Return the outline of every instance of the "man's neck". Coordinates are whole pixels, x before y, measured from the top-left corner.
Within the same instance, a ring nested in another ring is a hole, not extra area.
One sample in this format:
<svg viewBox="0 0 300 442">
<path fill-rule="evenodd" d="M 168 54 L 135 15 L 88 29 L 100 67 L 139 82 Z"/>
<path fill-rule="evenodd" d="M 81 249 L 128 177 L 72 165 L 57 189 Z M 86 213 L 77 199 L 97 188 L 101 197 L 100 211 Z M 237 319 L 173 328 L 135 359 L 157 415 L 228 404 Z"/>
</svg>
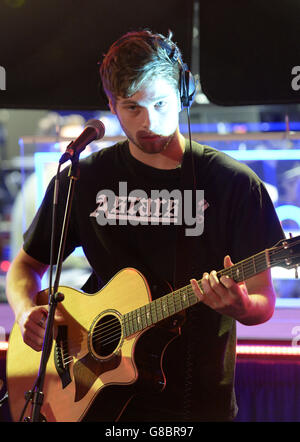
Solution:
<svg viewBox="0 0 300 442">
<path fill-rule="evenodd" d="M 177 131 L 174 136 L 170 142 L 167 147 L 163 152 L 155 154 L 149 154 L 144 152 L 140 149 L 133 143 L 129 139 L 129 149 L 132 156 L 139 161 L 152 167 L 159 169 L 174 169 L 180 165 L 182 161 L 183 155 L 185 148 L 185 138 Z"/>
</svg>

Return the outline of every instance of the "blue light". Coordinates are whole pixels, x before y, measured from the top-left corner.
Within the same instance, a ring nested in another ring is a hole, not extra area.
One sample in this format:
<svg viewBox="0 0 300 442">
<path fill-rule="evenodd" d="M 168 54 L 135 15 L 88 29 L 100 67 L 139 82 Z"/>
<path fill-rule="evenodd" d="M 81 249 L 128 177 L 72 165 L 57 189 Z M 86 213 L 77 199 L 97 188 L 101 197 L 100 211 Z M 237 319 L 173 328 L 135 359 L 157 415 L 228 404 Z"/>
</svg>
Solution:
<svg viewBox="0 0 300 442">
<path fill-rule="evenodd" d="M 239 123 L 235 123 L 223 122 L 223 126 L 228 134 L 236 132 L 237 128 L 243 128 L 246 133 L 261 132 L 263 133 L 268 132 L 286 132 L 287 127 L 285 122 L 255 122 L 249 123 L 243 122 Z M 191 123 L 191 129 L 193 133 L 214 133 L 218 134 L 219 132 L 220 123 Z M 289 127 L 290 131 L 300 131 L 300 122 L 289 122 Z M 188 125 L 184 123 L 180 123 L 180 129 L 182 133 L 188 133 Z"/>
<path fill-rule="evenodd" d="M 300 149 L 293 149 L 289 150 L 285 149 L 270 149 L 266 150 L 260 149 L 258 150 L 222 150 L 223 152 L 240 161 L 257 161 L 280 160 L 300 160 Z"/>
<path fill-rule="evenodd" d="M 35 170 L 37 182 L 37 187 L 36 192 L 37 190 L 36 200 L 37 208 L 39 207 L 43 199 L 46 190 L 44 180 L 46 166 L 50 163 L 58 163 L 62 153 L 54 152 L 39 152 L 34 154 L 34 160 Z"/>
<path fill-rule="evenodd" d="M 300 228 L 300 207 L 294 206 L 295 205 L 290 205 L 286 204 L 288 205 L 282 205 L 277 207 L 276 210 L 278 217 L 281 222 L 286 220 L 290 220 L 295 221 L 298 225 L 299 230 Z"/>
</svg>

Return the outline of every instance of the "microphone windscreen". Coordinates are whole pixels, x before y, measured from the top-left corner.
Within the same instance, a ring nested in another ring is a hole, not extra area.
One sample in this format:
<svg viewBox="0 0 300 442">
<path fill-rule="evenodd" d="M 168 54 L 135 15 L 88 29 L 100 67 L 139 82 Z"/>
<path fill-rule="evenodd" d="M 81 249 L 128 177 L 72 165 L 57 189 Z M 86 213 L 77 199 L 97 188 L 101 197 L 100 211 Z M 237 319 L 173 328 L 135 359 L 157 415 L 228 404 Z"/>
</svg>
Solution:
<svg viewBox="0 0 300 442">
<path fill-rule="evenodd" d="M 101 120 L 95 119 L 90 119 L 90 121 L 89 119 L 85 125 L 85 128 L 90 127 L 94 128 L 95 129 L 97 133 L 97 137 L 96 140 L 103 138 L 105 134 L 105 127 Z"/>
</svg>

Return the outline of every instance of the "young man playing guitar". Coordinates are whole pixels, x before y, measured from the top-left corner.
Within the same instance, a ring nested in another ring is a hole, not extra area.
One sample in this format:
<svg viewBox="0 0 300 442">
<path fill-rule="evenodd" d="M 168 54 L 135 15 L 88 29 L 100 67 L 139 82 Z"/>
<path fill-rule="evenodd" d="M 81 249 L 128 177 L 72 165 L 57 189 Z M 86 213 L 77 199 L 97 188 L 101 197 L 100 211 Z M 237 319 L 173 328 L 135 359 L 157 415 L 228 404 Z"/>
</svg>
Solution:
<svg viewBox="0 0 300 442">
<path fill-rule="evenodd" d="M 160 346 L 160 356 L 165 384 L 163 391 L 141 390 L 123 407 L 118 419 L 122 421 L 221 421 L 234 419 L 237 411 L 234 389 L 235 347 L 235 320 L 251 326 L 268 320 L 274 312 L 275 296 L 269 268 L 263 267 L 243 283 L 238 283 L 227 274 L 218 277 L 217 272 L 272 246 L 284 237 L 272 203 L 261 181 L 250 169 L 216 150 L 187 140 L 179 131 L 179 113 L 183 107 L 190 107 L 194 91 L 193 79 L 183 62 L 178 48 L 171 38 L 145 31 L 128 33 L 114 43 L 105 56 L 99 70 L 111 112 L 116 115 L 127 137 L 126 141 L 100 151 L 80 162 L 80 178 L 77 182 L 66 246 L 65 258 L 78 246 L 82 246 L 93 272 L 83 290 L 94 294 L 124 268 L 135 268 L 146 277 L 154 300 L 168 292 L 161 287 L 164 280 L 175 289 L 190 283 L 198 302 L 174 320 L 161 322 L 148 330 L 134 347 L 135 353 L 144 352 L 142 359 L 155 352 L 155 345 Z M 26 345 L 37 351 L 42 349 L 48 305 L 36 305 L 35 296 L 40 289 L 40 281 L 50 262 L 50 225 L 54 182 L 49 185 L 43 204 L 25 235 L 24 246 L 12 264 L 7 278 L 7 295 Z M 187 235 L 186 211 L 192 210 L 196 206 L 196 219 L 205 218 L 202 231 Z M 61 181 L 61 197 L 58 215 L 61 223 L 67 186 L 67 174 L 63 170 Z M 96 397 L 94 403 L 82 419 L 101 420 L 101 411 Z M 195 197 L 197 189 L 204 191 L 204 199 L 194 202 L 183 196 L 186 189 Z M 176 337 L 162 346 L 159 337 L 174 328 Z M 113 205 L 108 205 L 106 189 L 116 196 Z M 56 317 L 56 326 L 65 320 L 58 309 Z M 154 190 L 170 198 L 151 197 Z M 120 183 L 126 186 L 126 193 L 120 195 Z M 139 383 L 141 372 L 137 363 L 136 378 Z M 171 198 L 173 191 L 184 198 Z M 181 223 L 174 220 L 181 210 Z M 117 295 L 125 303 L 121 289 Z M 149 376 L 157 369 L 149 366 Z M 201 284 L 194 278 L 201 278 Z"/>
</svg>

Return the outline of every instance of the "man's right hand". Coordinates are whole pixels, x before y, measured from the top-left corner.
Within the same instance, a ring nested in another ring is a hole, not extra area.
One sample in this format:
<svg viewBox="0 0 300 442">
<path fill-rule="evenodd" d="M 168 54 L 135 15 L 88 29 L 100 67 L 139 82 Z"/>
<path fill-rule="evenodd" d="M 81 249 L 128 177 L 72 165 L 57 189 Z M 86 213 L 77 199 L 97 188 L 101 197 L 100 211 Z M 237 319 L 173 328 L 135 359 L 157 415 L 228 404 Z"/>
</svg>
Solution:
<svg viewBox="0 0 300 442">
<path fill-rule="evenodd" d="M 41 263 L 29 255 L 21 248 L 18 254 L 12 262 L 6 278 L 6 293 L 8 301 L 15 314 L 16 320 L 20 327 L 24 342 L 37 351 L 42 350 L 43 341 L 45 332 L 46 320 L 48 313 L 48 305 L 41 305 L 37 306 L 34 301 L 36 294 L 40 292 L 41 288 L 41 279 L 48 267 L 48 265 Z M 43 302 L 47 303 L 47 299 Z"/>
<path fill-rule="evenodd" d="M 35 306 L 23 312 L 17 320 L 20 327 L 24 342 L 32 348 L 37 351 L 41 351 L 42 349 L 44 338 L 48 313 L 48 305 L 43 305 L 41 306 Z M 54 335 L 56 335 L 56 324 L 63 322 L 63 318 L 60 312 L 56 309 L 54 320 Z"/>
<path fill-rule="evenodd" d="M 23 312 L 17 320 L 20 327 L 24 342 L 35 350 L 37 351 L 41 351 L 43 344 L 44 337 L 45 333 L 46 322 L 48 313 L 48 306 L 36 306 Z"/>
</svg>

